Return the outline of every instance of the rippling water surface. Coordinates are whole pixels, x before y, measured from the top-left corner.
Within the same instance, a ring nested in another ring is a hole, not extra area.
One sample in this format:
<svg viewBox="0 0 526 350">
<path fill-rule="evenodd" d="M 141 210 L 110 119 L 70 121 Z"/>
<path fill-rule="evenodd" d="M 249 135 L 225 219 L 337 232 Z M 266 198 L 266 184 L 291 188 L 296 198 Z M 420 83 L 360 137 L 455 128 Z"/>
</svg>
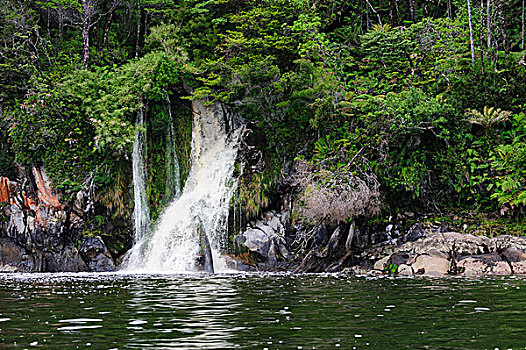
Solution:
<svg viewBox="0 0 526 350">
<path fill-rule="evenodd" d="M 137 348 L 174 349 L 330 349 L 526 349 L 526 280 L 518 278 L 464 279 L 458 278 L 430 279 L 373 279 L 337 276 L 240 274 L 207 276 L 201 275 L 38 274 L 2 274 L 0 278 L 0 348 L 45 348 L 68 349 L 74 348 L 121 349 Z"/>
</svg>

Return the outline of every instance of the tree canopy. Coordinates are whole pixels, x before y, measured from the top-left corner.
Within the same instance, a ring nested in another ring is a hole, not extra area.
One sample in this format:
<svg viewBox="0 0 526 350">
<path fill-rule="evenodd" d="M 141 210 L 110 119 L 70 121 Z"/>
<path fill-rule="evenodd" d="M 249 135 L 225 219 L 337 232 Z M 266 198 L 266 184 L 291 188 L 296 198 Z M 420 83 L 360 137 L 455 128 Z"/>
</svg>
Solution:
<svg viewBox="0 0 526 350">
<path fill-rule="evenodd" d="M 51 170 L 57 183 L 75 188 L 90 174 L 107 174 L 101 185 L 117 181 L 118 161 L 104 156 L 111 153 L 127 159 L 137 130 L 136 114 L 139 109 L 151 110 L 149 129 L 165 123 L 168 105 L 175 97 L 182 107 L 185 100 L 204 98 L 220 100 L 260 127 L 266 138 L 265 150 L 272 160 L 263 175 L 255 176 L 240 185 L 253 189 L 255 182 L 275 183 L 275 176 L 295 168 L 303 177 L 304 204 L 314 203 L 309 196 L 352 188 L 371 194 L 371 208 L 364 204 L 359 213 L 377 213 L 379 207 L 390 211 L 397 206 L 427 210 L 467 209 L 500 212 L 513 217 L 523 213 L 526 202 L 526 49 L 524 45 L 524 0 L 492 0 L 479 3 L 456 0 L 275 0 L 253 1 L 229 0 L 52 0 L 46 1 L 0 0 L 0 108 L 2 127 L 0 133 L 0 171 L 7 173 L 13 162 L 24 164 L 42 163 Z M 267 193 L 258 194 L 258 206 L 265 206 Z M 303 215 L 317 217 L 315 211 L 306 210 Z"/>
</svg>

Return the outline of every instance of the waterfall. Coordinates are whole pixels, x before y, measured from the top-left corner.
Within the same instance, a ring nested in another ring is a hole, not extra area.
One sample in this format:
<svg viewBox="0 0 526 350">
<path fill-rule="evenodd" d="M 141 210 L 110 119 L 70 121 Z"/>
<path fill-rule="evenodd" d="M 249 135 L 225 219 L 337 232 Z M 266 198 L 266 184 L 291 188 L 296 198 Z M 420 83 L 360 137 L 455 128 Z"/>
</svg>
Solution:
<svg viewBox="0 0 526 350">
<path fill-rule="evenodd" d="M 232 125 L 232 121 L 226 118 L 220 104 L 206 106 L 195 100 L 192 104 L 193 110 L 193 120 L 191 162 L 191 168 L 184 188 L 180 196 L 165 209 L 151 235 L 143 237 L 131 250 L 130 255 L 140 257 L 139 259 L 129 259 L 125 266 L 128 271 L 153 272 L 190 272 L 198 270 L 196 262 L 197 257 L 203 253 L 201 246 L 202 242 L 209 242 L 214 266 L 216 271 L 224 269 L 224 264 L 220 258 L 221 248 L 225 245 L 230 199 L 237 185 L 233 175 L 239 135 L 237 131 L 227 133 L 228 124 Z M 203 255 L 207 257 L 206 250 Z"/>
<path fill-rule="evenodd" d="M 136 134 L 135 140 L 133 145 L 132 160 L 134 196 L 134 210 L 133 214 L 134 220 L 134 236 L 135 242 L 142 242 L 147 235 L 149 228 L 150 214 L 146 194 L 146 183 L 145 162 L 144 158 L 145 152 L 145 141 L 146 137 L 145 133 L 142 129 L 144 125 L 144 111 L 140 108 L 137 114 L 137 122 L 140 127 Z"/>
<path fill-rule="evenodd" d="M 180 167 L 178 157 L 176 151 L 176 146 L 174 134 L 173 118 L 172 113 L 170 98 L 168 94 L 167 95 L 169 121 L 169 125 L 167 138 L 166 159 L 166 189 L 165 193 L 167 200 L 172 200 L 179 197 L 181 192 L 180 177 Z"/>
</svg>

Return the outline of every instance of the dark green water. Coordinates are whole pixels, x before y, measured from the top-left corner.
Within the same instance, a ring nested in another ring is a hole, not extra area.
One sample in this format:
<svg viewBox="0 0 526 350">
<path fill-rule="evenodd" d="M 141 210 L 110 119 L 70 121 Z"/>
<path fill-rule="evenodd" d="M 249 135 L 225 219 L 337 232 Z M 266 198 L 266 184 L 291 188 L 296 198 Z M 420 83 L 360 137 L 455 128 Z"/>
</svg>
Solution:
<svg viewBox="0 0 526 350">
<path fill-rule="evenodd" d="M 0 348 L 38 348 L 63 349 L 79 348 L 110 349 L 146 348 L 167 349 L 390 349 L 526 349 L 526 280 L 518 278 L 464 279 L 457 278 L 439 279 L 373 279 L 330 276 L 252 275 L 193 276 L 167 275 L 155 276 L 102 274 L 2 274 L 0 278 Z"/>
</svg>

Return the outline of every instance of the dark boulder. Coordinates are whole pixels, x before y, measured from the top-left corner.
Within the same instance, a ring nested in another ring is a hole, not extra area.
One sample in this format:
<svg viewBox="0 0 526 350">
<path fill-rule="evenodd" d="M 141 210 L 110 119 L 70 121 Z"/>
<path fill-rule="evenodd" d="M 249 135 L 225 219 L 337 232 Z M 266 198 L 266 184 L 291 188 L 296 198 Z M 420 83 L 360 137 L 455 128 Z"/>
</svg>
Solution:
<svg viewBox="0 0 526 350">
<path fill-rule="evenodd" d="M 89 268 L 81 257 L 77 249 L 73 245 L 69 244 L 62 247 L 59 251 L 51 252 L 45 252 L 44 254 L 45 266 L 43 272 L 84 272 L 89 271 Z"/>
<path fill-rule="evenodd" d="M 98 272 L 115 271 L 115 264 L 108 249 L 106 245 L 100 236 L 86 236 L 82 238 L 79 251 L 83 259 L 87 264 L 89 270 L 94 272 Z"/>
</svg>

